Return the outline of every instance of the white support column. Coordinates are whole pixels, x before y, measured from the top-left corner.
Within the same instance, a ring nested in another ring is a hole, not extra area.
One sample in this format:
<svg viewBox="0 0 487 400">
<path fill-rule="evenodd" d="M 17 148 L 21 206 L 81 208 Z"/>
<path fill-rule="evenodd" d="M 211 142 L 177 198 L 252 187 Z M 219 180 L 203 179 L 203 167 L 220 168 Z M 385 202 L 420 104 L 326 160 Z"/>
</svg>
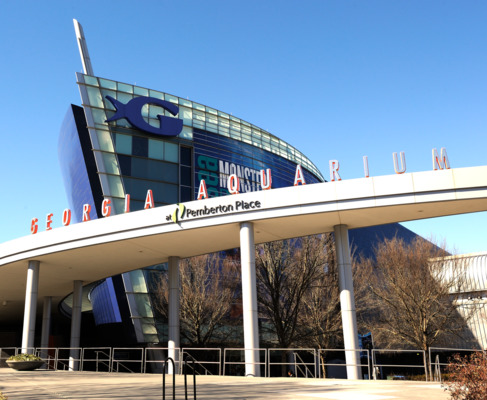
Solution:
<svg viewBox="0 0 487 400">
<path fill-rule="evenodd" d="M 22 353 L 33 352 L 35 333 L 36 311 L 38 292 L 40 261 L 30 260 L 28 264 L 25 301 L 24 316 L 22 340 Z"/>
<path fill-rule="evenodd" d="M 353 284 L 352 268 L 349 242 L 348 229 L 346 225 L 337 225 L 334 227 L 336 254 L 338 267 L 339 279 L 340 299 L 343 329 L 344 343 L 345 350 L 359 350 L 355 303 Z M 360 357 L 359 351 L 346 351 L 345 353 L 347 368 L 347 379 L 361 379 Z"/>
<path fill-rule="evenodd" d="M 168 373 L 170 374 L 177 373 L 178 369 L 180 338 L 180 286 L 179 257 L 169 257 L 168 264 L 169 274 L 168 278 L 169 284 L 169 290 L 168 301 L 169 305 L 168 326 L 168 357 L 174 359 L 176 371 L 173 371 L 172 364 L 168 364 Z"/>
<path fill-rule="evenodd" d="M 75 280 L 73 283 L 73 299 L 72 308 L 71 331 L 70 345 L 69 370 L 74 371 L 78 370 L 79 366 L 79 359 L 80 353 L 79 349 L 80 343 L 81 319 L 82 313 L 82 290 L 83 282 L 79 280 Z"/>
<path fill-rule="evenodd" d="M 258 365 L 260 359 L 258 349 L 259 345 L 258 313 L 256 283 L 255 258 L 255 248 L 253 224 L 250 222 L 245 222 L 240 224 L 240 247 L 241 265 L 242 287 L 243 316 L 244 332 L 244 340 L 245 354 L 245 372 L 246 376 L 260 376 L 260 365 Z"/>
<path fill-rule="evenodd" d="M 49 346 L 50 324 L 51 320 L 52 298 L 51 296 L 44 297 L 43 310 L 43 316 L 41 334 L 41 341 L 40 348 L 46 348 Z M 45 358 L 48 355 L 46 350 L 42 352 L 41 357 Z"/>
</svg>

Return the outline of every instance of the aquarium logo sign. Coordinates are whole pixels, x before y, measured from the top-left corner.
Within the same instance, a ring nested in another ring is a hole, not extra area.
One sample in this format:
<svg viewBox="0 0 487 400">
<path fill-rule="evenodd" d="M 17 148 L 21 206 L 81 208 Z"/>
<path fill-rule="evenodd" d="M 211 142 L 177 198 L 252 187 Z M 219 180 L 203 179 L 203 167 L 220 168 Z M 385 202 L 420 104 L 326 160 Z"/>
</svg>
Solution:
<svg viewBox="0 0 487 400">
<path fill-rule="evenodd" d="M 179 107 L 174 104 L 167 101 L 151 97 L 137 97 L 124 104 L 110 96 L 106 96 L 106 97 L 116 109 L 115 115 L 105 121 L 108 122 L 115 121 L 124 118 L 128 120 L 130 124 L 139 129 L 146 132 L 158 135 L 173 137 L 178 135 L 181 133 L 183 126 L 183 119 L 169 117 L 161 115 L 157 115 L 160 124 L 159 128 L 151 125 L 145 121 L 142 115 L 142 109 L 146 104 L 151 104 L 159 106 L 168 111 L 175 117 L 179 112 Z"/>
</svg>

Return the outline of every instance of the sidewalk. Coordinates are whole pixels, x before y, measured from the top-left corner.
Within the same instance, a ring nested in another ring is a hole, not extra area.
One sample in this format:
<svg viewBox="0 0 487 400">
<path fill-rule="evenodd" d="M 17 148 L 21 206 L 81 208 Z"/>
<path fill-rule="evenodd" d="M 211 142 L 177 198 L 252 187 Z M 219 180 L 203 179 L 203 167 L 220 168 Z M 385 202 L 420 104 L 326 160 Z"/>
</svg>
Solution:
<svg viewBox="0 0 487 400">
<path fill-rule="evenodd" d="M 295 378 L 266 378 L 207 376 L 197 376 L 197 399 L 206 400 L 224 399 L 255 400 L 316 400 L 320 399 L 339 400 L 384 400 L 389 399 L 408 400 L 412 399 L 429 400 L 449 400 L 448 394 L 436 383 L 393 381 L 364 381 L 326 380 Z M 0 369 L 0 390 L 12 400 L 60 400 L 67 399 L 80 400 L 84 399 L 99 400 L 129 400 L 133 399 L 158 400 L 162 399 L 162 376 L 150 374 L 135 374 L 51 371 L 40 370 L 28 372 L 14 371 L 10 369 Z M 182 376 L 176 376 L 176 399 L 184 399 L 184 381 Z M 166 399 L 172 399 L 172 376 L 166 376 Z M 193 399 L 192 377 L 188 377 L 188 399 Z"/>
</svg>

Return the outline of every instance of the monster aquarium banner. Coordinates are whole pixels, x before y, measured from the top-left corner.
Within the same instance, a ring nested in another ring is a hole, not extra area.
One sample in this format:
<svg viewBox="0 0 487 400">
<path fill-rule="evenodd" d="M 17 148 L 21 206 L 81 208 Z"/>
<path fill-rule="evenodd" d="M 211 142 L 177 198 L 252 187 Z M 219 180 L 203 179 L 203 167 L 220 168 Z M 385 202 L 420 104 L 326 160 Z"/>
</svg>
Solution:
<svg viewBox="0 0 487 400">
<path fill-rule="evenodd" d="M 277 188 L 293 185 L 295 176 L 296 164 L 274 154 L 239 141 L 202 131 L 194 128 L 194 143 L 195 191 L 197 191 L 200 181 L 205 180 L 209 196 L 214 197 L 228 195 L 227 182 L 229 175 L 236 174 L 240 179 L 240 193 L 244 193 L 261 190 L 260 185 L 260 170 L 270 168 L 272 172 L 272 187 Z M 317 183 L 318 179 L 307 171 L 303 170 L 307 183 Z"/>
</svg>

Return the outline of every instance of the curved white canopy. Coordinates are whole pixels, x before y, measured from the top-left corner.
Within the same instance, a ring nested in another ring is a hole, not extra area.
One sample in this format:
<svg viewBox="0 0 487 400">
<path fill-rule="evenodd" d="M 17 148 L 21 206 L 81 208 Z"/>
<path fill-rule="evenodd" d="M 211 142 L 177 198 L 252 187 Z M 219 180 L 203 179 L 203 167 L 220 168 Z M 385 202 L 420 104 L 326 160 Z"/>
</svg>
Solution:
<svg viewBox="0 0 487 400">
<path fill-rule="evenodd" d="M 345 224 L 351 229 L 375 225 L 487 210 L 487 166 L 402 174 L 323 183 L 227 196 L 185 203 L 186 215 L 175 224 L 169 217 L 176 211 L 177 205 L 166 206 L 109 217 L 42 232 L 0 244 L 0 302 L 7 301 L 7 305 L 0 308 L 0 321 L 22 315 L 23 309 L 28 260 L 40 260 L 39 303 L 43 296 L 63 297 L 72 291 L 73 280 L 81 280 L 87 283 L 120 273 L 167 261 L 170 256 L 186 257 L 239 247 L 239 223 L 250 221 L 254 223 L 256 243 L 333 231 L 334 225 Z M 209 215 L 187 216 L 189 210 L 204 210 L 206 206 Z M 236 209 L 243 202 L 256 208 Z M 224 212 L 223 206 L 233 206 L 233 211 Z"/>
</svg>

